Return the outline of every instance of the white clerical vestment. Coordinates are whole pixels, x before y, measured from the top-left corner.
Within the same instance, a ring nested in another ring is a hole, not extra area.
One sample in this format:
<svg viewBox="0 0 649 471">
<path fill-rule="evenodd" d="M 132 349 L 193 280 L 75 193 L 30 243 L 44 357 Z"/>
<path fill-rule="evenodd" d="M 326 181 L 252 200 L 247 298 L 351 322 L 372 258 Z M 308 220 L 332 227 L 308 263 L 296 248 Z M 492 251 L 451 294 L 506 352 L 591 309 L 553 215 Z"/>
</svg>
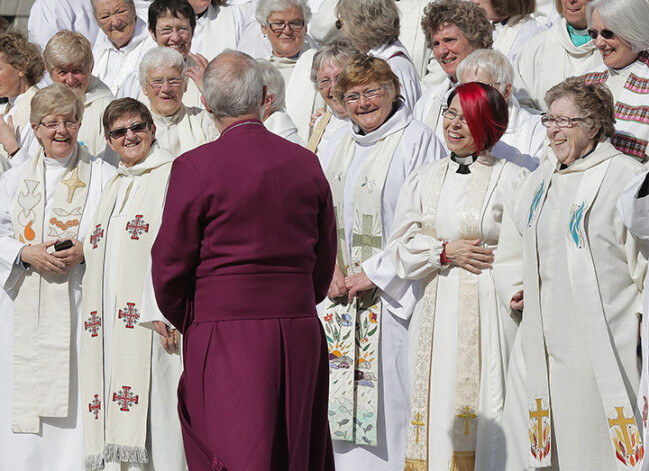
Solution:
<svg viewBox="0 0 649 471">
<path fill-rule="evenodd" d="M 78 355 L 80 336 L 83 327 L 79 310 L 81 299 L 81 281 L 85 268 L 82 264 L 72 268 L 70 272 L 69 291 L 71 310 L 71 356 L 69 414 L 64 418 L 42 420 L 42 434 L 13 434 L 11 424 L 13 393 L 13 360 L 14 318 L 13 301 L 20 286 L 15 285 L 24 269 L 16 262 L 24 244 L 15 239 L 11 219 L 11 209 L 15 200 L 19 198 L 18 189 L 24 165 L 19 165 L 6 172 L 0 181 L 0 279 L 4 288 L 0 293 L 0 310 L 3 314 L 3 327 L 0 331 L 0 369 L 3 373 L 3 379 L 0 383 L 0 452 L 2 469 L 12 470 L 71 471 L 84 469 L 81 417 L 85 406 L 79 402 Z M 100 159 L 92 158 L 92 176 L 85 207 L 79 226 L 79 240 L 83 242 L 103 187 L 116 170 Z M 44 167 L 46 191 L 45 219 L 50 219 L 55 188 L 66 169 L 68 160 L 61 162 L 46 158 Z"/>
<path fill-rule="evenodd" d="M 325 126 L 324 130 L 320 136 L 316 137 L 317 141 L 314 152 L 319 156 L 321 156 L 328 145 L 328 143 L 334 134 L 341 128 L 349 125 L 349 120 L 346 116 L 340 117 L 336 116 L 330 109 L 326 113 L 331 114 Z M 311 139 L 314 139 L 314 135 L 319 127 L 323 119 L 325 119 L 326 114 L 319 117 L 314 124 L 313 129 L 313 133 L 310 139 L 309 143 L 311 143 Z"/>
<path fill-rule="evenodd" d="M 409 409 L 409 389 L 407 377 L 407 321 L 415 304 L 412 284 L 398 278 L 386 253 L 382 252 L 364 262 L 362 266 L 369 279 L 379 287 L 383 308 L 380 345 L 381 367 L 379 383 L 379 414 L 384 416 L 378 419 L 378 446 L 363 446 L 334 440 L 336 469 L 342 471 L 374 470 L 403 470 Z M 352 240 L 352 226 L 354 218 L 354 188 L 366 160 L 377 143 L 392 134 L 403 130 L 403 134 L 390 163 L 382 194 L 381 213 L 383 241 L 387 241 L 391 229 L 398 193 L 408 175 L 424 163 L 442 158 L 445 154 L 441 144 L 433 133 L 414 118 L 402 102 L 397 112 L 375 131 L 362 135 L 352 122 L 348 128 L 341 128 L 331 139 L 321 158 L 321 164 L 326 171 L 339 144 L 349 132 L 354 142 L 354 155 L 345 180 L 344 197 L 344 229 L 347 242 Z"/>
<path fill-rule="evenodd" d="M 421 82 L 417 70 L 414 65 L 407 50 L 401 42 L 398 40 L 390 44 L 383 45 L 375 49 L 371 49 L 368 54 L 378 57 L 387 61 L 393 71 L 399 79 L 401 89 L 400 93 L 404 98 L 406 104 L 410 110 L 413 110 L 416 102 L 421 96 Z"/>
<path fill-rule="evenodd" d="M 642 51 L 633 63 L 621 69 L 609 68 L 603 63 L 582 77 L 589 83 L 596 82 L 606 84 L 611 91 L 615 102 L 615 135 L 610 140 L 618 150 L 643 162 L 648 161 L 647 146 L 649 142 L 649 124 L 646 119 L 647 101 L 647 95 L 649 91 L 649 55 L 648 51 Z"/>
<path fill-rule="evenodd" d="M 443 118 L 442 113 L 447 104 L 448 97 L 457 85 L 452 81 L 450 76 L 447 76 L 442 83 L 428 89 L 419 99 L 416 104 L 413 111 L 415 118 L 427 125 L 430 128 L 439 136 L 441 136 L 443 142 L 443 130 L 442 126 Z"/>
<path fill-rule="evenodd" d="M 147 449 L 150 453 L 148 464 L 129 463 L 127 470 L 160 471 L 182 471 L 186 469 L 179 418 L 177 412 L 177 387 L 182 371 L 182 362 L 179 354 L 167 354 L 162 347 L 159 334 L 154 333 L 151 344 L 151 383 L 150 388 Z M 120 250 L 122 238 L 118 236 L 128 223 L 127 216 L 133 212 L 131 196 L 137 194 L 143 179 L 140 176 L 126 175 L 120 177 L 115 209 L 111 215 L 109 225 L 106 229 L 106 255 L 104 269 L 104 304 L 103 308 L 105 313 L 114 313 L 116 308 L 119 270 L 125 268 L 120 266 Z M 112 389 L 110 383 L 113 353 L 114 315 L 104 315 L 102 320 L 104 324 L 104 351 L 105 405 L 111 402 L 110 392 Z M 164 320 L 155 302 L 147 304 L 146 320 Z M 105 469 L 109 471 L 121 471 L 127 463 L 108 462 Z M 143 298 L 153 299 L 152 285 L 145 285 Z M 143 315 L 138 321 L 144 321 Z M 160 201 L 161 208 L 165 201 Z"/>
<path fill-rule="evenodd" d="M 26 92 L 11 99 L 4 107 L 2 114 L 5 121 L 11 116 L 20 149 L 13 157 L 9 156 L 5 151 L 3 146 L 0 144 L 0 154 L 2 169 L 6 170 L 10 166 L 16 166 L 24 162 L 37 153 L 40 148 L 40 145 L 33 132 L 30 121 L 31 104 L 31 100 L 38 90 L 35 86 L 31 86 Z"/>
<path fill-rule="evenodd" d="M 108 86 L 114 96 L 119 97 L 125 96 L 120 91 L 129 75 L 136 73 L 143 56 L 151 48 L 155 46 L 155 42 L 146 40 L 150 35 L 145 22 L 137 18 L 133 36 L 128 44 L 118 49 L 104 33 L 100 32 L 93 47 L 94 67 L 92 73 Z"/>
<path fill-rule="evenodd" d="M 211 4 L 203 15 L 197 18 L 196 26 L 192 40 L 191 52 L 195 54 L 201 54 L 210 61 L 226 48 L 234 49 L 238 49 L 238 44 L 246 24 L 245 11 L 241 6 L 232 4 L 217 6 Z"/>
<path fill-rule="evenodd" d="M 603 61 L 592 40 L 578 47 L 573 44 L 567 28 L 567 22 L 563 18 L 554 24 L 552 28 L 537 35 L 524 45 L 520 52 L 514 65 L 515 74 L 514 87 L 514 93 L 516 97 L 523 106 L 530 106 L 540 110 L 547 111 L 544 99 L 545 93 L 553 86 L 571 76 L 577 76 L 583 74 L 597 66 Z"/>
<path fill-rule="evenodd" d="M 91 2 L 86 0 L 35 0 L 29 13 L 28 24 L 29 40 L 37 44 L 44 50 L 50 38 L 59 31 L 66 30 L 77 32 L 85 36 L 92 46 L 95 41 L 100 29 L 95 18 Z"/>
<path fill-rule="evenodd" d="M 305 143 L 300 138 L 297 132 L 297 128 L 288 114 L 284 110 L 280 110 L 274 112 L 263 121 L 264 125 L 268 130 L 281 137 L 304 147 Z"/>
<path fill-rule="evenodd" d="M 92 76 L 87 90 L 84 96 L 84 112 L 82 122 L 77 139 L 80 144 L 86 147 L 91 154 L 97 156 L 102 155 L 102 158 L 112 165 L 116 167 L 118 162 L 118 156 L 108 145 L 104 136 L 104 130 L 102 121 L 104 110 L 113 99 L 113 95 L 108 87 L 96 77 Z"/>
<path fill-rule="evenodd" d="M 184 153 L 208 142 L 215 140 L 219 135 L 211 115 L 206 110 L 182 105 L 177 113 L 172 116 L 164 117 L 157 114 L 152 111 L 152 114 L 156 128 L 156 139 L 161 148 L 168 149 L 175 158 Z"/>
<path fill-rule="evenodd" d="M 613 448 L 622 441 L 628 451 L 631 443 L 620 437 L 619 415 L 605 405 L 610 389 L 618 384 L 611 379 L 621 376 L 616 394 L 628 395 L 627 401 L 635 407 L 640 375 L 636 352 L 638 341 L 638 314 L 642 308 L 642 288 L 647 267 L 646 252 L 647 246 L 636 239 L 625 227 L 615 207 L 618 198 L 625 186 L 644 169 L 641 164 L 615 150 L 609 142 L 602 142 L 592 153 L 561 170 L 553 152 L 549 151 L 538 170 L 532 173 L 506 207 L 494 271 L 498 293 L 503 303 L 508 303 L 516 292 L 524 289 L 525 308 L 511 354 L 506 386 L 507 394 L 503 415 L 506 449 L 501 449 L 500 454 L 506 471 L 526 469 L 531 465 L 531 450 L 540 450 L 530 440 L 551 424 L 552 433 L 537 437 L 544 452 L 551 451 L 551 470 L 587 469 L 592 470 L 638 469 L 633 467 L 621 468 Z M 546 357 L 548 398 L 530 400 L 528 393 L 539 381 L 544 382 L 544 356 Z M 547 353 L 535 364 L 527 361 L 530 347 L 537 338 Z M 581 253 L 592 260 L 590 270 L 576 260 Z M 620 407 L 633 425 L 633 411 Z M 593 345 L 593 339 L 600 334 L 607 340 Z M 510 310 L 512 317 L 520 320 L 520 312 Z M 588 274 L 593 268 L 595 281 L 591 282 Z M 538 323 L 539 315 L 541 323 L 536 330 L 528 327 Z M 630 437 L 633 427 L 624 426 Z M 610 360 L 615 366 L 611 368 L 604 366 Z M 595 294 L 583 296 L 591 288 Z M 600 358 L 609 350 L 611 357 Z M 551 415 L 545 414 L 549 402 Z M 539 271 L 533 270 L 537 259 Z M 608 395 L 599 394 L 604 387 Z"/>
<path fill-rule="evenodd" d="M 494 30 L 493 35 L 494 43 L 493 48 L 507 56 L 510 62 L 514 63 L 522 47 L 533 37 L 540 33 L 544 30 L 543 26 L 536 21 L 531 15 L 519 16 L 509 18 L 504 26 L 501 22 L 494 23 Z"/>
<path fill-rule="evenodd" d="M 427 286 L 427 297 L 420 299 L 409 326 L 409 374 L 411 387 L 415 382 L 421 358 L 420 340 L 432 343 L 431 363 L 425 366 L 419 400 L 412 403 L 410 432 L 411 447 L 421 443 L 423 456 L 428 452 L 426 469 L 433 471 L 448 470 L 454 450 L 453 435 L 458 367 L 457 362 L 460 337 L 468 334 L 458 328 L 460 297 L 470 291 L 463 283 L 460 273 L 463 269 L 456 266 L 441 266 L 440 257 L 444 241 L 461 240 L 465 220 L 474 219 L 482 245 L 496 252 L 505 202 L 530 172 L 503 159 L 494 159 L 485 192 L 478 204 L 472 192 L 480 193 L 471 180 L 481 177 L 475 167 L 485 166 L 480 156 L 478 161 L 471 163 L 468 174 L 456 173 L 460 165 L 449 158 L 425 165 L 410 175 L 400 193 L 388 249 L 397 274 L 405 279 L 420 280 Z M 509 351 L 516 329 L 515 322 L 502 315 L 505 310 L 496 297 L 492 270 L 485 270 L 478 276 L 479 342 L 480 368 L 474 372 L 479 375 L 479 394 L 477 413 L 477 436 L 475 470 L 500 471 L 500 463 L 495 452 L 503 438 L 500 432 L 501 414 L 505 396 L 504 383 Z M 435 226 L 436 237 L 422 227 L 424 220 L 435 212 L 434 220 L 425 222 Z M 442 190 L 438 192 L 436 211 L 431 196 L 439 184 Z M 478 206 L 477 211 L 465 208 L 469 199 Z M 428 410 L 416 407 L 417 403 L 428 404 Z M 433 310 L 425 299 L 435 300 Z M 434 319 L 432 323 L 423 323 L 425 317 Z M 417 395 L 417 385 L 411 393 Z"/>
</svg>

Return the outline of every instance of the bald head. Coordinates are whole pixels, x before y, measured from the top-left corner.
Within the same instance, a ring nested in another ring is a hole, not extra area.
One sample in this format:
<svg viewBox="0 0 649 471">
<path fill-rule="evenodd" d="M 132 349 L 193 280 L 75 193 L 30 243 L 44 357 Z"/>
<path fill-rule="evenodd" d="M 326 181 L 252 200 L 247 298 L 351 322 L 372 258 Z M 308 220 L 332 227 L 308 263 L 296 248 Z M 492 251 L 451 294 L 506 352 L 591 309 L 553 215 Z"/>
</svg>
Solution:
<svg viewBox="0 0 649 471">
<path fill-rule="evenodd" d="M 253 114 L 261 117 L 264 94 L 264 83 L 262 71 L 258 63 L 248 55 L 234 50 L 227 49 L 209 63 L 204 73 L 203 80 L 203 92 L 207 105 L 217 119 L 230 118 Z"/>
</svg>

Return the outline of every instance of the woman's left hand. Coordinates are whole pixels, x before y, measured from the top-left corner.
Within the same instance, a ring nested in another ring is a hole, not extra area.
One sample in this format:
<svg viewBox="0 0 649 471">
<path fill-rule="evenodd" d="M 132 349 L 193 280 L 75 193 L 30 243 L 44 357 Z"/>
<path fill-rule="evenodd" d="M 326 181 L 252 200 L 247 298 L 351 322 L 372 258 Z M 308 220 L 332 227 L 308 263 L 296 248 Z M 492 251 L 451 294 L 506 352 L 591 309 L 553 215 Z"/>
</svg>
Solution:
<svg viewBox="0 0 649 471">
<path fill-rule="evenodd" d="M 65 264 L 66 268 L 70 268 L 76 266 L 84 261 L 83 244 L 77 239 L 70 239 L 74 245 L 71 248 L 59 251 L 55 251 L 51 254 L 53 256 L 61 261 Z"/>
<path fill-rule="evenodd" d="M 0 114 L 0 143 L 9 155 L 14 155 L 20 148 L 16 138 L 14 125 L 13 124 L 12 117 L 8 116 L 5 122 L 4 115 Z"/>
<path fill-rule="evenodd" d="M 365 273 L 360 273 L 345 278 L 345 285 L 348 290 L 348 298 L 349 302 L 352 302 L 353 298 L 359 293 L 375 288 L 376 286 L 367 276 Z"/>
<path fill-rule="evenodd" d="M 186 72 L 186 76 L 190 78 L 194 81 L 198 88 L 202 94 L 202 85 L 204 72 L 209 62 L 205 57 L 200 54 L 188 53 L 189 57 L 194 61 L 196 65 L 188 68 Z"/>
<path fill-rule="evenodd" d="M 179 335 L 177 330 L 171 328 L 161 321 L 153 321 L 154 329 L 161 337 L 161 344 L 166 352 L 170 354 L 177 353 L 179 344 L 178 337 Z"/>
</svg>

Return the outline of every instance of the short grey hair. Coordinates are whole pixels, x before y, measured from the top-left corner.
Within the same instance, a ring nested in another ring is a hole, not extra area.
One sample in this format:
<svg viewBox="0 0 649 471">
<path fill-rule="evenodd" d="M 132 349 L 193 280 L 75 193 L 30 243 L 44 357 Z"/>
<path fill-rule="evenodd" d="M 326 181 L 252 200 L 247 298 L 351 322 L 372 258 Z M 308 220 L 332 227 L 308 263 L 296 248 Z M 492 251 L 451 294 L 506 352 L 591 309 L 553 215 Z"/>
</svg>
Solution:
<svg viewBox="0 0 649 471">
<path fill-rule="evenodd" d="M 136 9 L 135 5 L 134 0 L 123 0 L 127 5 L 128 7 L 133 9 L 134 10 Z M 93 11 L 96 17 L 96 6 L 97 2 L 102 1 L 100 0 L 90 0 Z"/>
<path fill-rule="evenodd" d="M 602 21 L 608 29 L 615 33 L 616 35 L 630 44 L 633 51 L 638 53 L 649 48 L 649 29 L 647 26 L 649 22 L 649 3 L 645 0 L 594 0 L 587 4 L 586 16 L 589 28 L 592 22 L 592 16 L 595 10 L 597 10 Z"/>
<path fill-rule="evenodd" d="M 319 50 L 315 54 L 313 58 L 312 67 L 310 75 L 310 79 L 317 89 L 317 75 L 323 64 L 332 63 L 337 65 L 343 67 L 350 58 L 359 52 L 350 40 L 341 36 L 335 38 L 321 46 Z"/>
<path fill-rule="evenodd" d="M 268 19 L 273 12 L 287 10 L 295 7 L 301 10 L 305 24 L 311 20 L 312 13 L 307 0 L 259 0 L 255 12 L 255 17 L 258 23 L 263 26 L 267 26 Z"/>
<path fill-rule="evenodd" d="M 514 70 L 509 60 L 505 55 L 498 51 L 490 49 L 478 49 L 469 55 L 458 65 L 456 75 L 461 83 L 465 81 L 462 78 L 465 73 L 475 73 L 482 71 L 491 77 L 493 81 L 497 83 L 496 88 L 504 95 L 508 84 L 513 84 L 514 76 Z"/>
<path fill-rule="evenodd" d="M 258 113 L 261 117 L 264 81 L 261 68 L 257 62 L 247 54 L 230 49 L 226 49 L 209 63 L 204 73 L 203 84 L 203 94 L 209 108 L 217 119 L 241 116 L 247 114 Z M 221 64 L 223 56 L 235 56 L 238 64 Z"/>
<path fill-rule="evenodd" d="M 162 67 L 177 68 L 181 73 L 182 77 L 186 80 L 185 75 L 187 65 L 179 52 L 169 47 L 155 47 L 148 51 L 141 60 L 139 67 L 139 82 L 143 88 L 146 84 L 148 72 L 152 69 Z"/>
<path fill-rule="evenodd" d="M 383 45 L 391 44 L 399 38 L 400 32 L 400 13 L 394 0 L 339 0 L 335 10 L 336 15 L 342 19 L 343 27 L 343 34 L 347 37 L 359 48 L 375 49 Z"/>
<path fill-rule="evenodd" d="M 264 82 L 267 88 L 267 96 L 273 96 L 274 98 L 273 103 L 269 109 L 273 112 L 285 109 L 285 83 L 281 74 L 274 65 L 267 60 L 263 59 L 256 59 L 260 66 Z"/>
</svg>

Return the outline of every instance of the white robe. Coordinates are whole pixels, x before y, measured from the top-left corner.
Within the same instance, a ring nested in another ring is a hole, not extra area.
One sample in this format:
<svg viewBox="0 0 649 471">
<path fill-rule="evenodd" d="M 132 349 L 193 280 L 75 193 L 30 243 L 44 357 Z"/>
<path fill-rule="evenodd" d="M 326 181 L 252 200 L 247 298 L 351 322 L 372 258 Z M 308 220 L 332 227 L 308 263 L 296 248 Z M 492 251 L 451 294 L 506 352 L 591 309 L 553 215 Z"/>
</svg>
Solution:
<svg viewBox="0 0 649 471">
<path fill-rule="evenodd" d="M 193 107 L 191 108 L 182 105 L 179 111 L 174 115 L 170 117 L 162 117 L 152 112 L 152 114 L 156 128 L 156 139 L 160 146 L 168 150 L 176 157 L 186 152 L 206 143 L 211 142 L 216 139 L 219 135 L 211 115 L 205 110 Z"/>
<path fill-rule="evenodd" d="M 616 469 L 607 422 L 589 351 L 589 344 L 576 308 L 580 301 L 579 294 L 573 291 L 566 261 L 569 256 L 566 240 L 574 201 L 585 170 L 593 166 L 594 159 L 613 148 L 609 143 L 600 143 L 592 154 L 560 171 L 555 169 L 537 225 L 537 249 L 540 281 L 539 296 L 544 339 L 547 351 L 550 401 L 553 425 L 552 467 L 542 469 L 563 470 L 582 469 L 608 471 Z M 588 238 L 596 275 L 602 281 L 599 290 L 607 323 L 632 405 L 634 404 L 640 373 L 636 353 L 638 334 L 637 313 L 641 312 L 643 283 L 647 266 L 646 251 L 648 246 L 640 244 L 625 227 L 615 207 L 618 197 L 628 182 L 644 170 L 641 164 L 626 156 L 619 154 L 612 160 L 598 193 L 584 222 L 584 234 Z M 514 294 L 523 289 L 524 273 L 523 246 L 532 242 L 527 229 L 531 203 L 539 187 L 541 170 L 531 174 L 506 208 L 500 238 L 500 246 L 494 265 L 497 291 L 502 302 L 508 304 Z M 507 394 L 502 418 L 507 448 L 501 450 L 501 458 L 506 461 L 504 469 L 508 471 L 520 471 L 527 468 L 530 445 L 528 429 L 529 416 L 526 384 L 528 372 L 521 347 L 527 340 L 519 327 L 511 354 L 506 386 Z M 559 167 L 554 154 L 550 152 L 540 166 Z M 535 300 L 523 298 L 528 307 Z M 511 316 L 518 318 L 513 310 Z"/>
<path fill-rule="evenodd" d="M 349 120 L 346 116 L 342 118 L 337 117 L 332 111 L 332 115 L 319 142 L 316 151 L 317 156 L 321 156 L 327 147 L 330 140 L 338 131 L 340 129 L 346 126 L 349 126 Z M 322 118 L 322 116 L 315 121 L 314 126 L 314 130 Z"/>
<path fill-rule="evenodd" d="M 380 288 L 383 307 L 381 331 L 381 380 L 379 384 L 379 402 L 378 445 L 374 447 L 355 445 L 334 440 L 336 469 L 341 471 L 377 470 L 401 471 L 404 465 L 409 412 L 409 388 L 407 376 L 408 336 L 406 323 L 416 303 L 411 284 L 398 278 L 386 253 L 382 252 L 362 263 L 363 269 L 370 280 Z M 389 134 L 406 127 L 389 167 L 383 191 L 381 208 L 382 230 L 384 245 L 390 233 L 399 191 L 409 174 L 424 163 L 442 158 L 444 154 L 441 144 L 432 132 L 414 119 L 403 103 L 399 110 L 378 129 L 365 135 L 360 135 L 353 123 L 347 128 L 341 128 L 331 139 L 321 158 L 321 164 L 326 171 L 339 144 L 346 134 L 351 132 L 355 143 L 355 153 L 346 178 L 344 193 L 344 228 L 347 241 L 351 241 L 354 206 L 354 187 L 364 163 L 377 141 Z"/>
<path fill-rule="evenodd" d="M 218 6 L 210 5 L 204 15 L 197 19 L 196 26 L 192 40 L 191 53 L 200 53 L 210 61 L 226 48 L 237 49 L 238 44 L 246 24 L 245 9 L 238 5 L 230 5 Z"/>
<path fill-rule="evenodd" d="M 264 125 L 268 130 L 281 137 L 299 145 L 305 147 L 304 143 L 297 134 L 297 128 L 288 114 L 284 110 L 280 110 L 274 112 L 263 121 Z"/>
<path fill-rule="evenodd" d="M 109 471 L 130 470 L 181 471 L 186 469 L 180 425 L 177 410 L 177 386 L 182 370 L 182 362 L 179 354 L 168 355 L 162 347 L 159 334 L 154 333 L 152 339 L 151 378 L 148 422 L 147 449 L 150 453 L 148 464 L 126 463 L 108 463 L 105 469 Z M 117 297 L 120 247 L 122 238 L 117 237 L 107 237 L 106 256 L 104 268 L 104 312 L 115 312 Z M 128 176 L 121 179 L 114 211 L 111 217 L 106 231 L 114 231 L 115 235 L 127 225 L 127 214 L 133 214 L 131 207 L 133 200 L 127 196 L 136 194 L 141 181 L 138 177 Z M 114 316 L 104 316 L 104 377 L 110 379 L 113 339 Z M 144 321 L 163 320 L 162 316 L 155 302 L 147 304 L 146 319 L 142 318 L 140 324 Z M 153 299 L 152 285 L 145 285 L 144 299 Z M 109 380 L 105 386 L 105 395 L 109 394 L 111 390 Z M 126 194 L 130 183 L 134 184 Z M 105 401 L 110 402 L 111 398 L 106 396 Z"/>
<path fill-rule="evenodd" d="M 108 145 L 104 136 L 104 130 L 102 121 L 104 110 L 113 99 L 113 96 L 108 87 L 96 77 L 92 76 L 87 90 L 84 96 L 84 112 L 82 122 L 77 139 L 80 144 L 86 147 L 92 155 L 100 156 L 109 163 L 116 167 L 118 162 L 118 156 Z"/>
<path fill-rule="evenodd" d="M 421 24 L 424 8 L 429 4 L 429 0 L 401 0 L 396 3 L 400 13 L 400 33 L 399 40 L 407 50 L 420 78 L 422 78 L 428 73 L 428 69 L 431 63 L 438 64 L 431 51 L 426 44 L 426 35 L 422 29 Z"/>
<path fill-rule="evenodd" d="M 545 93 L 553 86 L 571 76 L 577 76 L 585 73 L 602 62 L 601 55 L 591 41 L 578 47 L 573 44 L 567 29 L 567 22 L 563 18 L 554 24 L 552 28 L 537 35 L 523 46 L 514 65 L 515 74 L 514 85 L 514 93 L 516 97 L 523 106 L 530 106 L 540 110 L 547 111 L 544 99 Z"/>
<path fill-rule="evenodd" d="M 53 35 L 62 30 L 68 30 L 80 33 L 85 36 L 92 45 L 95 41 L 100 29 L 96 21 L 90 0 L 35 0 L 29 13 L 28 24 L 29 40 L 37 44 L 44 50 L 49 40 Z"/>
<path fill-rule="evenodd" d="M 442 113 L 447 104 L 448 97 L 456 86 L 448 75 L 442 83 L 433 87 L 428 89 L 420 98 L 415 105 L 413 112 L 415 118 L 427 125 L 430 128 L 443 140 L 443 131 L 442 124 L 443 120 Z"/>
<path fill-rule="evenodd" d="M 375 49 L 371 49 L 368 54 L 378 57 L 387 61 L 393 71 L 399 79 L 401 89 L 400 93 L 404 98 L 406 104 L 410 110 L 413 110 L 416 102 L 421 96 L 421 82 L 417 71 L 404 45 L 398 40 L 390 44 L 384 45 Z"/>
<path fill-rule="evenodd" d="M 30 121 L 31 100 L 33 96 L 37 91 L 37 87 L 31 87 L 28 91 L 10 100 L 2 109 L 3 118 L 6 122 L 7 118 L 11 116 L 20 149 L 13 157 L 9 157 L 2 146 L 0 144 L 0 164 L 4 170 L 11 166 L 16 166 L 24 162 L 29 159 L 39 151 L 40 145 L 32 129 Z M 10 106 L 8 113 L 5 109 Z"/>
<path fill-rule="evenodd" d="M 504 25 L 499 22 L 494 24 L 494 29 L 493 36 L 494 42 L 493 49 L 503 53 L 513 64 L 516 59 L 522 47 L 532 38 L 544 30 L 543 26 L 532 17 L 528 15 L 523 17 L 519 16 L 510 18 L 508 22 Z"/>
<path fill-rule="evenodd" d="M 453 266 L 441 267 L 440 258 L 444 242 L 460 239 L 465 202 L 472 174 L 457 174 L 458 163 L 450 161 L 440 195 L 435 220 L 437 239 L 422 232 L 423 202 L 434 186 L 441 183 L 433 180 L 436 170 L 442 162 L 429 163 L 412 173 L 404 185 L 399 197 L 388 251 L 399 276 L 408 279 L 429 281 L 435 272 L 439 272 L 432 347 L 429 407 L 428 466 L 431 471 L 448 470 L 453 452 L 453 430 L 457 366 L 459 275 L 461 268 Z M 480 354 L 481 360 L 476 457 L 476 471 L 497 471 L 501 469 L 495 451 L 503 439 L 500 429 L 501 415 L 505 394 L 504 383 L 509 350 L 517 328 L 513 321 L 501 315 L 505 310 L 497 299 L 492 270 L 485 270 L 479 277 Z M 527 170 L 504 160 L 496 160 L 481 211 L 480 238 L 483 244 L 496 252 L 505 201 L 528 174 Z M 433 314 L 424 312 L 424 303 L 419 301 L 409 327 L 409 372 L 411 387 L 414 379 L 422 316 Z"/>
<path fill-rule="evenodd" d="M 94 65 L 92 73 L 106 84 L 110 89 L 114 96 L 119 97 L 126 96 L 120 91 L 129 75 L 137 72 L 140 62 L 147 51 L 156 45 L 154 41 L 146 41 L 150 36 L 146 23 L 137 17 L 134 33 L 129 43 L 118 50 L 105 34 L 100 32 L 93 47 Z"/>
<path fill-rule="evenodd" d="M 0 293 L 0 310 L 3 314 L 3 327 L 0 331 L 0 369 L 4 377 L 0 384 L 0 446 L 1 466 L 3 470 L 84 471 L 83 442 L 81 419 L 83 406 L 79 401 L 79 381 L 77 371 L 81 324 L 79 311 L 81 299 L 81 281 L 85 268 L 82 264 L 71 269 L 69 288 L 71 304 L 71 360 L 69 417 L 42 419 L 42 434 L 14 434 L 11 430 L 11 420 L 13 389 L 13 335 L 14 323 L 13 302 L 16 292 L 13 288 L 23 269 L 16 261 L 23 244 L 14 238 L 11 219 L 11 209 L 14 202 L 22 171 L 23 165 L 14 167 L 5 173 L 0 180 L 0 278 L 4 289 Z M 88 197 L 79 228 L 79 240 L 83 241 L 104 185 L 114 175 L 115 169 L 96 157 L 92 163 L 93 178 L 88 189 Z M 46 187 L 46 204 L 44 214 L 49 215 L 52 208 L 55 187 L 65 170 L 65 166 L 51 159 L 45 159 L 46 165 L 45 183 Z"/>
</svg>

